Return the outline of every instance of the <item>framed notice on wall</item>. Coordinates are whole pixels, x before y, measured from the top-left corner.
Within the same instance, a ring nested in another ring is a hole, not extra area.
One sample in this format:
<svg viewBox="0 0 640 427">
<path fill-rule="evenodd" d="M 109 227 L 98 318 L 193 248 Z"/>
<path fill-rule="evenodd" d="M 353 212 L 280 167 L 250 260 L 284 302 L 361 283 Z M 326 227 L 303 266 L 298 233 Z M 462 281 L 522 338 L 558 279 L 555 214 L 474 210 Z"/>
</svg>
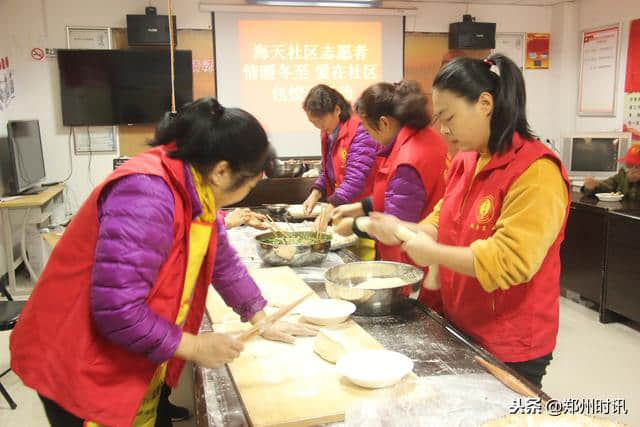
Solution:
<svg viewBox="0 0 640 427">
<path fill-rule="evenodd" d="M 117 131 L 115 126 L 88 127 L 74 128 L 74 142 L 76 154 L 109 153 L 117 153 Z M 67 26 L 67 47 L 71 49 L 111 49 L 112 44 L 111 37 L 111 28 L 104 27 Z"/>
<path fill-rule="evenodd" d="M 580 72 L 578 96 L 578 116 L 615 116 L 615 100 L 621 27 L 619 23 L 603 27 L 587 30 L 581 32 L 581 53 L 579 67 Z"/>
<path fill-rule="evenodd" d="M 495 48 L 491 53 L 500 53 L 510 58 L 522 71 L 524 64 L 524 33 L 497 33 L 495 39 Z"/>
<path fill-rule="evenodd" d="M 67 47 L 74 49 L 111 49 L 111 33 L 110 28 L 105 27 L 66 26 L 67 36 Z"/>
</svg>

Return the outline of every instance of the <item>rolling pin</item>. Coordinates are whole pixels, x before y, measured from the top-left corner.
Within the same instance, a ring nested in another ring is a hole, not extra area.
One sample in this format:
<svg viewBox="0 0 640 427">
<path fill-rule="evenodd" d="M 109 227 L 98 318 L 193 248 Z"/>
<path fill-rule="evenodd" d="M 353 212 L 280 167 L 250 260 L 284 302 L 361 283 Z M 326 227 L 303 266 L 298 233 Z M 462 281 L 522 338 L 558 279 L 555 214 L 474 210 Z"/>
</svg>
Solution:
<svg viewBox="0 0 640 427">
<path fill-rule="evenodd" d="M 440 289 L 440 285 L 437 279 L 438 269 L 438 265 L 430 265 L 428 268 L 428 272 L 423 282 L 423 287 L 428 290 L 436 290 Z M 416 236 L 416 233 L 403 225 L 398 225 L 395 231 L 395 237 L 404 242 L 411 240 Z M 367 232 L 371 222 L 369 218 L 365 217 L 357 224 L 362 231 Z"/>
<path fill-rule="evenodd" d="M 243 342 L 247 341 L 255 335 L 261 333 L 266 329 L 286 315 L 303 301 L 314 294 L 310 292 L 299 298 L 288 305 L 281 308 L 276 312 L 264 318 L 262 321 L 258 322 L 249 329 L 238 336 L 237 339 Z"/>
<path fill-rule="evenodd" d="M 475 360 L 489 372 L 511 390 L 524 396 L 534 398 L 539 398 L 538 394 L 532 390 L 522 382 L 510 373 L 499 367 L 487 361 L 479 356 L 475 356 Z M 543 398 L 542 400 L 543 404 L 545 401 Z"/>
</svg>

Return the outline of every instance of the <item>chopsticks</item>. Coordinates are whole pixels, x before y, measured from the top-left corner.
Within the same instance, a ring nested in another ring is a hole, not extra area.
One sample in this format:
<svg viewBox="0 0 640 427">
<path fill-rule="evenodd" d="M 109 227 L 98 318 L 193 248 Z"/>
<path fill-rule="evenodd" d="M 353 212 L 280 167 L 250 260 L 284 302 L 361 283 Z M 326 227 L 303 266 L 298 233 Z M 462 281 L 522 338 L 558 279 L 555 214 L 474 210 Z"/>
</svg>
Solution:
<svg viewBox="0 0 640 427">
<path fill-rule="evenodd" d="M 294 308 L 314 293 L 310 292 L 297 299 L 291 303 L 281 308 L 276 312 L 259 322 L 252 326 L 252 328 L 247 331 L 242 333 L 238 338 L 240 341 L 245 342 L 251 338 L 257 333 L 262 333 L 266 329 L 286 315 Z"/>
<path fill-rule="evenodd" d="M 266 217 L 270 226 L 272 230 L 275 234 L 279 234 L 282 237 L 286 237 L 285 233 L 267 213 Z"/>
<path fill-rule="evenodd" d="M 325 206 L 324 205 L 320 211 L 320 213 L 318 221 L 318 225 L 316 229 L 316 233 L 315 237 L 316 241 L 319 240 L 320 234 L 324 232 L 325 229 L 326 231 L 326 226 L 328 225 L 328 221 L 326 217 L 328 214 L 329 209 Z M 327 224 L 324 224 L 326 220 Z"/>
</svg>

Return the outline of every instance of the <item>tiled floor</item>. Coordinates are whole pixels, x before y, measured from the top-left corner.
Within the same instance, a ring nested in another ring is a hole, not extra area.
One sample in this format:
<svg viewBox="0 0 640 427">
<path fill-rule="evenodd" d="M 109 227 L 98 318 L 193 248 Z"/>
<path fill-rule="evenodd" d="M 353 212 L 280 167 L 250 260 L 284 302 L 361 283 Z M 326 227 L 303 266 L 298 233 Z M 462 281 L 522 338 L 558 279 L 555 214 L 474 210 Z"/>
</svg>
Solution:
<svg viewBox="0 0 640 427">
<path fill-rule="evenodd" d="M 564 298 L 561 301 L 560 333 L 554 359 L 544 380 L 544 390 L 553 397 L 560 400 L 584 398 L 603 399 L 625 399 L 628 414 L 623 416 L 610 416 L 631 426 L 640 426 L 640 369 L 638 363 L 640 359 L 640 332 L 622 324 L 599 324 L 595 311 Z M 31 390 L 23 386 L 15 374 L 11 373 L 2 378 L 2 382 L 19 405 L 16 410 L 9 409 L 7 404 L 0 396 L 0 427 L 29 427 L 46 426 L 46 419 L 37 395 Z M 189 407 L 193 412 L 193 400 L 191 370 L 188 366 L 182 376 L 179 387 L 172 396 L 172 400 L 177 404 Z M 8 345 L 8 332 L 1 332 L 0 339 L 0 370 L 5 370 L 9 363 Z M 176 423 L 176 427 L 190 427 L 196 425 L 193 419 L 185 422 Z"/>
<path fill-rule="evenodd" d="M 611 415 L 607 418 L 623 422 L 631 426 L 640 426 L 640 333 L 636 327 L 632 328 L 619 323 L 603 324 L 598 322 L 598 312 L 562 297 L 560 313 L 560 329 L 554 357 L 547 374 L 543 381 L 543 388 L 552 398 L 560 400 L 573 399 L 624 399 L 629 414 L 620 416 Z"/>
</svg>

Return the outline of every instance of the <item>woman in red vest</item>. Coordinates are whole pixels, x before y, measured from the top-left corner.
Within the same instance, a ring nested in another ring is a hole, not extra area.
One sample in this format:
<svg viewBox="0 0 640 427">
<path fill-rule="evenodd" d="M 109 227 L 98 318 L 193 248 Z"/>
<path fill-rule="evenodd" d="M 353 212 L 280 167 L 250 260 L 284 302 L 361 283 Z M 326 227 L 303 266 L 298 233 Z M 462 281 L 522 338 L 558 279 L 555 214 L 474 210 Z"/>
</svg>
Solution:
<svg viewBox="0 0 640 427">
<path fill-rule="evenodd" d="M 243 110 L 223 107 L 213 97 L 186 104 L 176 115 L 168 117 L 159 125 L 151 149 L 140 154 L 118 168 L 92 192 L 76 214 L 54 250 L 10 337 L 11 367 L 26 385 L 36 390 L 42 399 L 48 419 L 53 426 L 153 426 L 163 385 L 175 386 L 185 361 L 192 361 L 204 367 L 218 367 L 235 359 L 243 348 L 242 343 L 228 335 L 216 333 L 197 334 L 204 312 L 207 292 L 211 283 L 229 306 L 245 321 L 258 322 L 265 317 L 263 310 L 266 302 L 228 241 L 222 219 L 216 218 L 218 209 L 242 200 L 259 180 L 274 155 L 264 130 L 255 118 Z M 313 330 L 281 322 L 263 333 L 266 338 L 290 341 L 293 334 L 313 335 Z"/>
<path fill-rule="evenodd" d="M 350 105 L 338 91 L 326 85 L 321 84 L 312 88 L 303 102 L 303 108 L 312 124 L 321 131 L 322 170 L 310 194 L 303 204 L 306 213 L 311 213 L 318 202 L 324 197 L 333 206 L 356 202 L 370 195 L 372 189 L 377 146 L 360 122 L 359 118 L 353 114 Z"/>
<path fill-rule="evenodd" d="M 372 198 L 366 199 L 361 202 L 336 208 L 333 217 L 338 232 L 347 233 L 352 231 L 362 236 L 356 217 L 364 216 L 373 211 L 387 213 L 407 221 L 417 222 L 426 217 L 444 193 L 444 171 L 446 163 L 447 149 L 444 139 L 434 130 L 429 127 L 431 120 L 427 111 L 426 98 L 418 82 L 404 81 L 396 84 L 380 83 L 371 86 L 364 91 L 356 104 L 356 109 L 366 130 L 382 146 L 379 151 Z M 399 246 L 390 246 L 378 241 L 376 248 L 378 257 L 383 260 L 413 263 Z M 439 292 L 422 289 L 419 297 L 422 302 L 440 312 L 441 306 Z"/>
<path fill-rule="evenodd" d="M 428 218 L 419 226 L 407 224 L 422 233 L 402 246 L 418 265 L 440 264 L 440 282 L 445 316 L 481 345 L 539 387 L 555 347 L 558 328 L 560 261 L 559 252 L 568 213 L 569 181 L 560 160 L 533 135 L 526 118 L 526 98 L 524 82 L 520 69 L 504 55 L 496 54 L 487 59 L 456 58 L 441 69 L 435 78 L 433 96 L 435 115 L 441 119 L 441 133 L 460 150 L 451 164 L 445 195 Z M 392 234 L 397 221 L 389 217 L 373 217 L 371 233 L 389 245 L 400 244 Z"/>
</svg>

